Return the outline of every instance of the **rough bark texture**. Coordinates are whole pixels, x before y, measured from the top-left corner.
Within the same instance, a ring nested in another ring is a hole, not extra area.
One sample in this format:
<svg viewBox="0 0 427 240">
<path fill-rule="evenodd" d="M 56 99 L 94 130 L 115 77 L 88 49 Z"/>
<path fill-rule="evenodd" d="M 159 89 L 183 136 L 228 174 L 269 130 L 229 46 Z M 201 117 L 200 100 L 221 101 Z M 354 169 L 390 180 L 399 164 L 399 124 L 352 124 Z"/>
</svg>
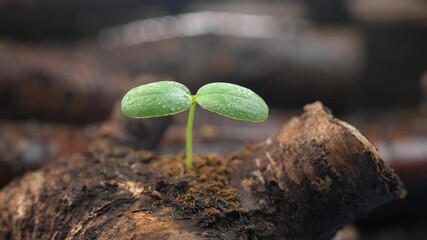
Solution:
<svg viewBox="0 0 427 240">
<path fill-rule="evenodd" d="M 393 195 L 403 197 L 405 193 L 396 176 L 384 163 L 375 148 L 352 126 L 331 116 L 320 104 L 316 103 L 305 107 L 305 112 L 301 117 L 292 119 L 278 135 L 255 147 L 254 152 L 258 152 L 250 163 L 245 165 L 249 170 L 242 171 L 252 173 L 252 178 L 246 178 L 241 184 L 247 189 L 248 197 L 242 199 L 246 208 L 264 210 L 272 206 L 278 206 L 274 211 L 280 212 L 278 221 L 282 223 L 281 234 L 290 238 L 307 239 L 328 239 L 345 223 L 351 222 L 366 214 L 379 204 L 391 199 Z M 266 195 L 276 192 L 275 204 L 267 204 L 272 199 Z"/>
<path fill-rule="evenodd" d="M 63 159 L 8 185 L 0 193 L 0 238 L 9 239 L 328 239 L 342 226 L 369 212 L 373 208 L 392 199 L 404 197 L 404 190 L 398 177 L 384 164 L 374 147 L 351 126 L 333 117 L 325 111 L 319 102 L 306 107 L 303 115 L 293 119 L 275 136 L 257 145 L 248 146 L 244 151 L 224 156 L 205 154 L 195 155 L 195 165 L 191 170 L 185 171 L 183 156 L 157 156 L 149 152 L 131 150 L 127 148 L 94 144 L 92 150 Z"/>
</svg>

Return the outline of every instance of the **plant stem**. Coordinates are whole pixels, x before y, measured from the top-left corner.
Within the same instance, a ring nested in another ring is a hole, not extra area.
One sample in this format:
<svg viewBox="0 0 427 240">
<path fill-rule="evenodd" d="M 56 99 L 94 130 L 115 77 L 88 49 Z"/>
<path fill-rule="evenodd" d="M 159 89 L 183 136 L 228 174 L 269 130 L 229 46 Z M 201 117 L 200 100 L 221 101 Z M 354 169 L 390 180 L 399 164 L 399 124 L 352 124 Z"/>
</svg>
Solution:
<svg viewBox="0 0 427 240">
<path fill-rule="evenodd" d="M 192 166 L 193 157 L 192 142 L 192 134 L 193 122 L 195 110 L 196 102 L 193 96 L 193 100 L 191 105 L 189 109 L 189 113 L 188 117 L 186 133 L 186 162 L 185 160 L 186 169 L 190 169 Z"/>
</svg>

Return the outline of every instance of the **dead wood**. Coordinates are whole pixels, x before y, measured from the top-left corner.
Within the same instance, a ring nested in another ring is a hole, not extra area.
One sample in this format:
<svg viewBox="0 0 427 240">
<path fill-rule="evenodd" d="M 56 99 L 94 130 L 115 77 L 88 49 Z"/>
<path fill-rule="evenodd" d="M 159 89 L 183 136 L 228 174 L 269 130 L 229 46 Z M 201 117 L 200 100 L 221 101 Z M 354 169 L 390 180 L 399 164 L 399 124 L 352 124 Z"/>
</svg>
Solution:
<svg viewBox="0 0 427 240">
<path fill-rule="evenodd" d="M 396 198 L 402 198 L 405 192 L 399 179 L 384 163 L 374 147 L 353 127 L 335 118 L 325 110 L 319 102 L 305 107 L 305 111 L 299 118 L 294 118 L 276 135 L 259 144 L 249 146 L 243 151 L 223 156 L 212 154 L 195 155 L 195 167 L 185 172 L 183 156 L 157 156 L 151 152 L 133 151 L 126 147 L 99 144 L 91 150 L 65 158 L 6 186 L 0 193 L 0 238 L 9 239 L 329 239 L 341 227 L 368 213 L 375 207 Z"/>
</svg>

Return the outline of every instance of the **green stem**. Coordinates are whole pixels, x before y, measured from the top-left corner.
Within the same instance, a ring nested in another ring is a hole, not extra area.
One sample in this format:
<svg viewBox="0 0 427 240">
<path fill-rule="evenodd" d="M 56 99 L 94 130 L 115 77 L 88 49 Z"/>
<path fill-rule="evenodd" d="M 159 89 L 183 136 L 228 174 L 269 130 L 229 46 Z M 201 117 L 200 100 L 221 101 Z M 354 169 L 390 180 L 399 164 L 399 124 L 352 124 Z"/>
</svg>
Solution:
<svg viewBox="0 0 427 240">
<path fill-rule="evenodd" d="M 191 105 L 189 109 L 189 113 L 188 117 L 186 135 L 186 162 L 185 160 L 186 169 L 190 169 L 192 166 L 193 156 L 192 158 L 193 153 L 192 146 L 192 134 L 193 122 L 195 110 L 196 102 L 194 97 Z"/>
</svg>

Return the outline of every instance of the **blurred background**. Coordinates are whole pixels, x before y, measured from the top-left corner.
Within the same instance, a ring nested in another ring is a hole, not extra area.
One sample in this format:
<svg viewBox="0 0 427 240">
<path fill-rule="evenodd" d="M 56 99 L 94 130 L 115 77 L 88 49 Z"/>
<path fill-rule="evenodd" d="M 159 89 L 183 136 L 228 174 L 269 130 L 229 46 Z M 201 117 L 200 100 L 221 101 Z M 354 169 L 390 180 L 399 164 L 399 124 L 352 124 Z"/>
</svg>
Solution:
<svg viewBox="0 0 427 240">
<path fill-rule="evenodd" d="M 271 109 L 269 121 L 260 124 L 244 123 L 221 117 L 198 108 L 195 120 L 195 151 L 225 153 L 240 149 L 247 143 L 260 141 L 276 133 L 290 117 L 300 114 L 304 105 L 320 99 L 335 115 L 356 126 L 379 150 L 385 161 L 392 166 L 405 183 L 408 191 L 407 199 L 385 205 L 355 224 L 344 229 L 336 239 L 427 239 L 427 127 L 427 0 L 263 0 L 206 1 L 180 0 L 0 0 L 0 187 L 29 170 L 35 169 L 62 156 L 85 150 L 87 145 L 96 135 L 100 123 L 109 118 L 112 107 L 131 87 L 159 80 L 174 80 L 185 84 L 194 92 L 202 85 L 215 81 L 231 82 L 251 88 L 265 99 Z M 160 142 L 149 147 L 161 153 L 173 154 L 182 151 L 184 144 L 186 113 L 174 116 Z"/>
</svg>

